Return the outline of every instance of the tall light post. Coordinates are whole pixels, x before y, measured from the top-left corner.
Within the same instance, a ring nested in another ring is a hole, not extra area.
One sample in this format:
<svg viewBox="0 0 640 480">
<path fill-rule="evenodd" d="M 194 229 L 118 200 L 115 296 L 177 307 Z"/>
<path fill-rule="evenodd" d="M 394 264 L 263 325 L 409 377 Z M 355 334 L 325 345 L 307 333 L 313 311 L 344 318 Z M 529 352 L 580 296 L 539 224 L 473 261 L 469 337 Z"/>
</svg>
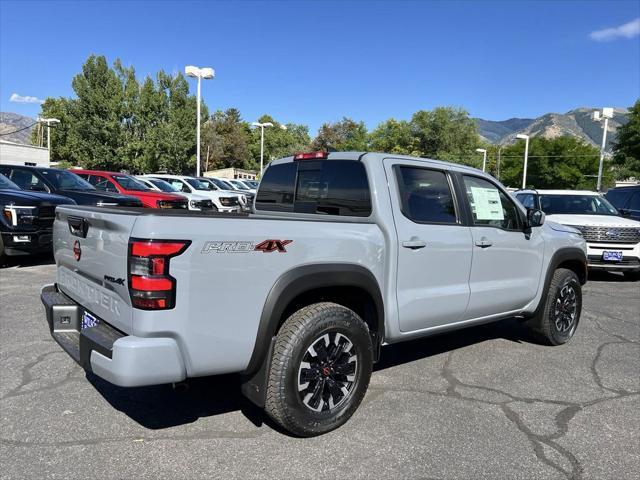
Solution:
<svg viewBox="0 0 640 480">
<path fill-rule="evenodd" d="M 47 124 L 47 144 L 48 148 L 49 158 L 50 160 L 51 152 L 51 146 L 50 127 L 52 123 L 55 124 L 59 124 L 61 120 L 54 118 L 38 118 L 38 122 Z"/>
<path fill-rule="evenodd" d="M 270 127 L 275 126 L 270 122 L 259 123 L 261 122 L 252 122 L 251 126 L 256 127 L 261 129 L 261 140 L 260 163 L 260 174 L 262 177 L 263 171 L 264 147 L 264 127 Z M 280 128 L 283 130 L 287 130 L 286 125 L 280 123 Z"/>
<path fill-rule="evenodd" d="M 486 170 L 487 151 L 486 149 L 478 148 L 477 147 L 476 152 L 481 153 L 483 153 L 483 158 L 482 171 L 485 172 Z"/>
<path fill-rule="evenodd" d="M 597 191 L 600 192 L 602 184 L 602 177 L 604 157 L 605 153 L 606 139 L 608 127 L 608 120 L 613 117 L 613 108 L 607 107 L 602 109 L 602 111 L 594 111 L 592 115 L 593 120 L 598 121 L 604 120 L 604 124 L 600 155 L 598 174 L 597 181 Z"/>
<path fill-rule="evenodd" d="M 526 182 L 528 162 L 528 155 L 529 139 L 529 135 L 523 134 L 518 134 L 517 133 L 516 138 L 525 140 L 524 164 L 523 172 L 522 189 L 526 189 Z"/>
<path fill-rule="evenodd" d="M 197 78 L 197 154 L 196 177 L 200 177 L 200 163 L 201 159 L 200 150 L 200 144 L 201 100 L 201 79 L 213 79 L 215 75 L 213 68 L 205 67 L 200 68 L 195 66 L 185 66 L 185 74 L 190 77 Z"/>
</svg>

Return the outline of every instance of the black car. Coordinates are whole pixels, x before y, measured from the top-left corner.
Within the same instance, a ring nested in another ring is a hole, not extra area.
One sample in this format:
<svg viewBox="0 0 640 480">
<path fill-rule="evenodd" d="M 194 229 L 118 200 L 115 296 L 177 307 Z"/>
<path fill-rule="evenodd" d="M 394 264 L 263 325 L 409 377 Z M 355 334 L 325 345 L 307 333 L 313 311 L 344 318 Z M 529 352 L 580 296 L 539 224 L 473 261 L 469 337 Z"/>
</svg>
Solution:
<svg viewBox="0 0 640 480">
<path fill-rule="evenodd" d="M 142 207 L 141 201 L 134 197 L 109 192 L 99 191 L 92 185 L 76 175 L 66 170 L 19 165 L 0 165 L 0 172 L 24 190 L 45 192 L 64 196 L 70 198 L 80 205 L 117 206 Z"/>
<path fill-rule="evenodd" d="M 623 216 L 640 221 L 640 185 L 634 186 L 618 187 L 610 190 L 604 195 L 616 208 Z"/>
<path fill-rule="evenodd" d="M 0 265 L 3 261 L 5 256 L 10 256 L 44 252 L 50 252 L 52 248 L 52 229 L 56 205 L 75 204 L 73 200 L 62 196 L 39 192 L 22 191 L 17 185 L 0 174 Z"/>
</svg>

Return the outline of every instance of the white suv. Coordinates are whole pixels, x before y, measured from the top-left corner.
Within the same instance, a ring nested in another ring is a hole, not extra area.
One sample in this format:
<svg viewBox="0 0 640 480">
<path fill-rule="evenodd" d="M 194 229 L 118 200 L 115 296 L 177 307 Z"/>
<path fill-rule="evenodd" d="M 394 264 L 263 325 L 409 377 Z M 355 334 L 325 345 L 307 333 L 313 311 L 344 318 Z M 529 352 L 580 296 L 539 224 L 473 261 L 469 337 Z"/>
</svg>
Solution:
<svg viewBox="0 0 640 480">
<path fill-rule="evenodd" d="M 596 192 L 568 190 L 521 190 L 514 193 L 515 197 L 527 208 L 535 208 L 543 210 L 548 220 L 574 227 L 581 231 L 587 243 L 588 251 L 588 265 L 591 269 L 616 270 L 637 277 L 640 273 L 640 222 L 622 217 L 606 198 Z"/>
<path fill-rule="evenodd" d="M 152 174 L 150 177 L 163 179 L 170 184 L 180 190 L 181 193 L 189 193 L 206 196 L 213 201 L 215 209 L 221 212 L 239 212 L 241 208 L 240 205 L 240 195 L 232 193 L 224 193 L 213 189 L 209 183 L 193 177 L 167 174 Z"/>
<path fill-rule="evenodd" d="M 147 175 L 140 175 L 135 177 L 146 186 L 153 190 L 171 193 L 178 193 L 187 198 L 189 202 L 188 205 L 189 210 L 198 211 L 211 211 L 214 207 L 213 202 L 209 197 L 202 195 L 184 191 L 172 185 L 165 180 Z"/>
</svg>

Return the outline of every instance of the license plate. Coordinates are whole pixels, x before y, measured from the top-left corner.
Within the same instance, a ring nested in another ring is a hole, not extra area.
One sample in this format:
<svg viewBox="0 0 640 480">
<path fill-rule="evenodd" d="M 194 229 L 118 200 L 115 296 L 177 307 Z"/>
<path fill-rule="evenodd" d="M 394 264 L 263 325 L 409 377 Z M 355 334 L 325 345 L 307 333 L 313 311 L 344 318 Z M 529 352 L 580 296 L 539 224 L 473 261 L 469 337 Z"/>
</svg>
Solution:
<svg viewBox="0 0 640 480">
<path fill-rule="evenodd" d="M 81 323 L 81 330 L 97 326 L 100 320 L 91 314 L 85 311 L 82 316 Z"/>
<path fill-rule="evenodd" d="M 603 251 L 602 256 L 603 261 L 613 261 L 617 262 L 622 260 L 623 256 L 623 252 L 621 251 Z"/>
</svg>

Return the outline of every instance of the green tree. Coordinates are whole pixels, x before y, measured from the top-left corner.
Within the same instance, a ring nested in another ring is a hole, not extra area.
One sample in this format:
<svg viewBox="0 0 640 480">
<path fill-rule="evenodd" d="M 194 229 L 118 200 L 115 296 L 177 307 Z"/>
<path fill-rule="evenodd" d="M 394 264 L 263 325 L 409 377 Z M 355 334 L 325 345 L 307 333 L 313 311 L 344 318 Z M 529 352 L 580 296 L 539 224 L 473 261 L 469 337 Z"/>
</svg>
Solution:
<svg viewBox="0 0 640 480">
<path fill-rule="evenodd" d="M 282 124 L 269 115 L 264 114 L 257 121 L 263 123 L 270 122 L 274 126 L 265 128 L 264 139 L 264 162 L 266 166 L 271 160 L 288 156 L 308 149 L 311 142 L 307 126 L 293 123 Z M 251 158 L 248 167 L 254 169 L 259 169 L 260 161 L 260 139 L 261 133 L 259 127 L 251 130 L 250 146 Z"/>
<path fill-rule="evenodd" d="M 237 109 L 231 108 L 224 111 L 217 111 L 208 119 L 203 128 L 201 143 L 201 157 L 205 163 L 204 167 L 210 170 L 214 169 L 234 167 L 239 168 L 246 168 L 252 159 L 249 148 L 250 134 L 248 124 L 242 120 L 240 113 Z"/>
<path fill-rule="evenodd" d="M 480 140 L 476 123 L 472 120 L 464 109 L 451 107 L 437 107 L 431 111 L 417 111 L 412 117 L 410 124 L 414 140 L 412 144 L 414 153 L 426 157 L 473 165 L 477 165 L 477 155 L 474 150 L 480 146 Z"/>
<path fill-rule="evenodd" d="M 370 146 L 373 151 L 410 155 L 420 155 L 420 152 L 416 150 L 416 139 L 413 135 L 411 124 L 406 121 L 398 121 L 394 119 L 389 119 L 376 127 L 369 135 L 369 142 Z"/>
<path fill-rule="evenodd" d="M 618 129 L 616 142 L 613 147 L 614 154 L 613 159 L 614 171 L 616 179 L 622 180 L 631 177 L 640 179 L 640 98 L 635 103 L 629 110 L 629 121 Z"/>
<path fill-rule="evenodd" d="M 313 140 L 312 147 L 315 150 L 338 151 L 364 151 L 368 150 L 368 133 L 364 122 L 357 122 L 344 116 L 342 120 L 334 123 L 325 123 L 320 127 L 317 137 Z"/>
<path fill-rule="evenodd" d="M 73 114 L 74 105 L 75 101 L 64 97 L 56 98 L 50 97 L 45 100 L 41 107 L 41 112 L 40 116 L 44 118 L 55 118 L 60 120 L 60 124 L 52 124 L 51 129 L 51 160 L 57 162 L 65 161 L 73 165 L 79 165 L 78 160 L 77 151 L 74 145 L 75 138 L 71 130 L 74 123 Z M 33 145 L 40 145 L 41 137 L 43 140 L 42 145 L 46 146 L 46 126 L 41 125 L 33 129 L 31 141 Z"/>
<path fill-rule="evenodd" d="M 595 189 L 599 160 L 599 149 L 571 136 L 565 136 L 552 139 L 548 139 L 541 137 L 535 137 L 530 140 L 528 157 L 527 186 L 540 189 L 548 188 L 563 189 Z M 518 142 L 502 149 L 501 179 L 504 184 L 513 187 L 521 186 L 523 170 L 524 142 Z M 607 185 L 612 183 L 613 178 L 610 171 L 605 171 L 602 182 Z"/>
</svg>

